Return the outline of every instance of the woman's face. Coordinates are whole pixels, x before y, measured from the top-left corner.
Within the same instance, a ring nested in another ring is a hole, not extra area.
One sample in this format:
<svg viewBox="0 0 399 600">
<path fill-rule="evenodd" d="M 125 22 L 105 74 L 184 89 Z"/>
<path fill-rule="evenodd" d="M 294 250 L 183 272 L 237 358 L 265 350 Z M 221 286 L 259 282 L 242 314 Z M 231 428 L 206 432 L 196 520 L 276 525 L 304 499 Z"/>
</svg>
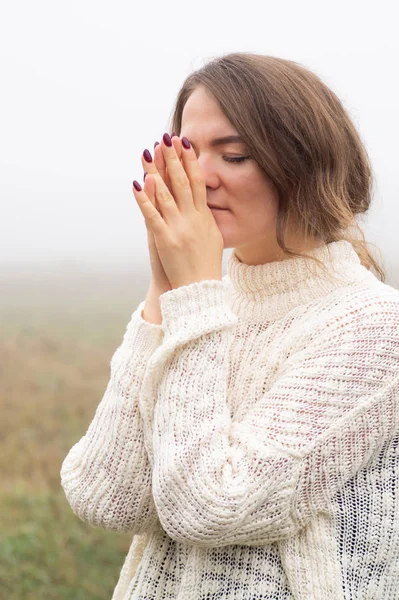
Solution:
<svg viewBox="0 0 399 600">
<path fill-rule="evenodd" d="M 255 265 L 285 258 L 276 241 L 276 223 L 278 200 L 276 188 L 254 159 L 250 155 L 244 142 L 236 143 L 230 142 L 214 145 L 214 140 L 230 136 L 238 136 L 238 132 L 221 110 L 213 96 L 202 86 L 198 86 L 189 97 L 183 110 L 180 137 L 187 137 L 194 149 L 206 183 L 208 205 L 215 205 L 225 210 L 211 210 L 224 240 L 224 248 L 234 248 L 238 259 L 245 264 Z M 248 157 L 241 161 L 229 162 L 238 157 Z"/>
</svg>

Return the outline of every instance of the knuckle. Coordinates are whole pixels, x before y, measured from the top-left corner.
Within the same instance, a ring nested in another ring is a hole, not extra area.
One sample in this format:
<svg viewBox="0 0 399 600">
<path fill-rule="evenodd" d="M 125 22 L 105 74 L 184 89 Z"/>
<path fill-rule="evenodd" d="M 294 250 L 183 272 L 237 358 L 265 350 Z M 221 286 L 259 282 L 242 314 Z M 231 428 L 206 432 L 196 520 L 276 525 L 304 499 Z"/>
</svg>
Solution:
<svg viewBox="0 0 399 600">
<path fill-rule="evenodd" d="M 182 248 L 187 249 L 192 241 L 192 237 L 187 229 L 184 229 L 180 231 L 179 237 Z"/>
<path fill-rule="evenodd" d="M 202 187 L 205 183 L 205 181 L 203 177 L 199 176 L 194 176 L 192 180 L 192 185 L 194 185 L 196 187 Z"/>
<path fill-rule="evenodd" d="M 158 211 L 154 211 L 156 212 L 152 212 L 147 218 L 148 221 L 150 222 L 157 221 L 159 217 Z"/>
<path fill-rule="evenodd" d="M 164 164 L 159 161 L 155 160 L 154 162 L 155 164 L 156 170 L 158 173 L 160 175 L 165 172 L 165 164 Z"/>
<path fill-rule="evenodd" d="M 179 188 L 186 189 L 190 187 L 190 183 L 186 175 L 177 175 L 175 178 L 175 183 Z"/>
<path fill-rule="evenodd" d="M 173 201 L 173 197 L 172 199 L 170 192 L 166 191 L 163 190 L 159 192 L 158 197 L 159 201 L 163 204 L 167 204 L 169 202 Z"/>
</svg>

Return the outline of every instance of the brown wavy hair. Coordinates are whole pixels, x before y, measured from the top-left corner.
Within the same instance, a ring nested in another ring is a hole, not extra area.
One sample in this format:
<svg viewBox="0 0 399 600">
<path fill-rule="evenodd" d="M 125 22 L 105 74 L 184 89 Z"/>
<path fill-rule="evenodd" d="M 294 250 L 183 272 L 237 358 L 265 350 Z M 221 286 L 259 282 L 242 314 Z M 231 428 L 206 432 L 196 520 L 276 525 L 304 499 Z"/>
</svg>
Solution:
<svg viewBox="0 0 399 600">
<path fill-rule="evenodd" d="M 356 217 L 368 211 L 372 198 L 374 181 L 371 164 L 364 145 L 351 119 L 336 95 L 317 75 L 298 63 L 277 57 L 251 53 L 230 53 L 212 59 L 186 78 L 178 94 L 170 119 L 170 130 L 180 135 L 183 109 L 190 95 L 198 85 L 204 86 L 215 98 L 222 111 L 234 126 L 248 147 L 250 153 L 276 187 L 279 199 L 276 226 L 277 241 L 280 248 L 290 256 L 308 256 L 292 251 L 285 245 L 284 238 L 289 216 L 293 218 L 299 233 L 305 240 L 317 238 L 327 244 L 344 239 L 351 243 L 363 266 L 375 272 L 384 283 L 386 276 L 384 268 L 372 255 Z"/>
</svg>

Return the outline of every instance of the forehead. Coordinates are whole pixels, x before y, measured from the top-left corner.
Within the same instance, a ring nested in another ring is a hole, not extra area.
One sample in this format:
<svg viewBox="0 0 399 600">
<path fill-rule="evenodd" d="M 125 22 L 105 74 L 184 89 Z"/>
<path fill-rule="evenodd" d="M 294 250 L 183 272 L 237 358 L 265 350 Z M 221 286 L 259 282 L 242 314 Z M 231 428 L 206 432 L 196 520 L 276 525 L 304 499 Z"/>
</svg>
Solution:
<svg viewBox="0 0 399 600">
<path fill-rule="evenodd" d="M 230 135 L 238 133 L 229 120 L 221 110 L 215 98 L 202 86 L 198 86 L 192 93 L 185 104 L 182 115 L 182 122 L 181 127 L 182 131 L 182 135 L 207 137 L 210 135 Z"/>
</svg>

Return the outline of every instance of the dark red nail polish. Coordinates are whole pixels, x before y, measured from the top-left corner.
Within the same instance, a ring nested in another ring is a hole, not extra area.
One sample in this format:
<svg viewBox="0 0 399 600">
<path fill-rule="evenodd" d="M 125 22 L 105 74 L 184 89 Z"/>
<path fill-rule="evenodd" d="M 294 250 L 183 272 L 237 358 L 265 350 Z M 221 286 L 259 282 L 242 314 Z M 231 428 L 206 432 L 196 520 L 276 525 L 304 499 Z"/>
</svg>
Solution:
<svg viewBox="0 0 399 600">
<path fill-rule="evenodd" d="M 143 153 L 143 155 L 144 159 L 148 162 L 152 162 L 152 158 L 151 154 L 148 149 L 145 149 Z"/>
<path fill-rule="evenodd" d="M 172 146 L 172 142 L 170 137 L 169 134 L 165 133 L 163 136 L 163 140 L 165 144 L 167 147 L 171 147 Z"/>
<path fill-rule="evenodd" d="M 147 172 L 144 172 L 143 178 L 144 182 L 147 175 Z"/>
<path fill-rule="evenodd" d="M 176 132 L 172 132 L 171 137 L 176 136 L 177 136 Z"/>
<path fill-rule="evenodd" d="M 133 181 L 133 185 L 137 192 L 138 191 L 142 191 L 141 185 L 135 180 Z"/>
<path fill-rule="evenodd" d="M 160 144 L 159 143 L 157 140 L 154 144 L 154 150 L 156 146 Z"/>
<path fill-rule="evenodd" d="M 189 140 L 185 137 L 183 137 L 182 140 L 182 144 L 185 149 L 190 149 L 191 146 Z"/>
</svg>

